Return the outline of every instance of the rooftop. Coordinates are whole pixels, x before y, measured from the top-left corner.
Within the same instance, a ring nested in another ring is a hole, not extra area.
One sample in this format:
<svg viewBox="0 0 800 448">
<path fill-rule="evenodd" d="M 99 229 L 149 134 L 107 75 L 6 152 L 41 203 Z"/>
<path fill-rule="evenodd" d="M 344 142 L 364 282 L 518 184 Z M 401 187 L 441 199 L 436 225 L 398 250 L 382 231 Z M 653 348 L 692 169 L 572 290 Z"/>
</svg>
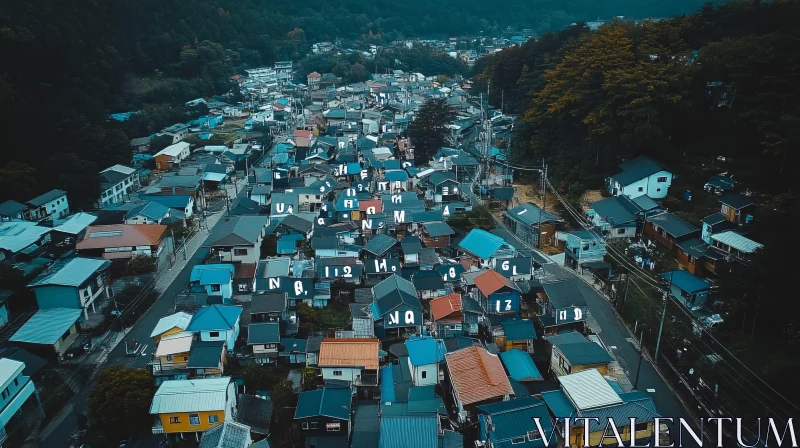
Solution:
<svg viewBox="0 0 800 448">
<path fill-rule="evenodd" d="M 156 325 L 150 335 L 152 337 L 162 334 L 174 328 L 178 328 L 182 330 L 186 329 L 192 319 L 192 315 L 184 312 L 178 312 L 161 318 Z"/>
<path fill-rule="evenodd" d="M 150 246 L 158 244 L 166 231 L 167 226 L 154 224 L 115 224 L 113 225 L 89 226 L 84 237 L 76 246 L 78 250 L 144 246 Z"/>
<path fill-rule="evenodd" d="M 97 272 L 107 268 L 111 265 L 110 261 L 103 259 L 79 257 L 60 259 L 49 267 L 31 282 L 28 286 L 33 288 L 43 286 L 67 286 L 78 287 L 91 278 Z"/>
<path fill-rule="evenodd" d="M 295 419 L 323 416 L 343 420 L 349 420 L 351 407 L 351 392 L 349 388 L 338 389 L 326 388 L 303 392 L 300 394 L 296 409 Z"/>
<path fill-rule="evenodd" d="M 462 404 L 466 405 L 512 394 L 511 386 L 498 356 L 490 354 L 485 348 L 478 346 L 472 346 L 444 355 L 455 392 Z"/>
<path fill-rule="evenodd" d="M 56 343 L 69 329 L 72 325 L 76 323 L 81 316 L 81 309 L 63 308 L 39 309 L 9 340 L 13 342 L 18 342 L 34 344 L 51 345 Z"/>
<path fill-rule="evenodd" d="M 369 339 L 365 338 L 355 339 L 337 339 L 325 338 L 321 344 L 318 365 L 328 367 L 361 367 L 368 370 L 377 370 L 379 366 L 379 359 L 380 341 L 377 339 Z"/>
<path fill-rule="evenodd" d="M 150 414 L 159 414 L 223 410 L 226 408 L 228 387 L 231 382 L 229 377 L 186 380 L 168 380 L 162 383 L 154 395 L 150 408 Z"/>
<path fill-rule="evenodd" d="M 475 284 L 484 296 L 488 296 L 506 287 L 512 290 L 517 290 L 517 288 L 512 281 L 493 270 L 489 270 L 477 276 L 474 280 Z"/>
</svg>

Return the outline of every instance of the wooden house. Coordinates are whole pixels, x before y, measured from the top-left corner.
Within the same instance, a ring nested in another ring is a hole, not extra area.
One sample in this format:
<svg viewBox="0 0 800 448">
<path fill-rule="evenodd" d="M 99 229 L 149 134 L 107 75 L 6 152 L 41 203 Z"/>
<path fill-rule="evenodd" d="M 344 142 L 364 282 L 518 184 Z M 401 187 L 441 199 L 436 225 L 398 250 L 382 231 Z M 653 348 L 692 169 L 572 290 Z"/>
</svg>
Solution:
<svg viewBox="0 0 800 448">
<path fill-rule="evenodd" d="M 720 214 L 726 217 L 726 219 L 735 224 L 749 224 L 754 218 L 753 213 L 756 206 L 754 202 L 749 198 L 743 195 L 735 193 L 729 193 L 720 198 L 721 207 Z"/>
<path fill-rule="evenodd" d="M 455 233 L 449 225 L 443 222 L 439 221 L 437 222 L 426 222 L 421 225 L 421 238 L 425 247 L 431 247 L 435 248 L 446 247 L 450 245 L 451 236 Z"/>
<path fill-rule="evenodd" d="M 537 293 L 537 303 L 540 307 L 539 319 L 543 326 L 545 335 L 557 334 L 562 331 L 568 330 L 583 331 L 588 312 L 586 301 L 574 283 L 570 282 L 557 282 L 543 285 L 543 292 Z"/>
<path fill-rule="evenodd" d="M 668 249 L 673 249 L 676 244 L 696 236 L 700 233 L 700 229 L 678 217 L 678 216 L 666 212 L 646 218 L 644 230 L 644 234 L 654 239 Z"/>
<path fill-rule="evenodd" d="M 520 292 L 516 285 L 509 279 L 492 270 L 489 270 L 474 278 L 479 300 L 490 314 L 504 314 L 515 315 L 519 313 L 520 301 Z"/>
<path fill-rule="evenodd" d="M 573 331 L 547 337 L 547 341 L 552 344 L 550 368 L 556 375 L 560 376 L 578 372 L 589 369 L 596 369 L 603 375 L 609 375 L 608 366 L 613 360 L 609 353 L 597 343 L 587 340 L 581 333 Z"/>
<path fill-rule="evenodd" d="M 506 211 L 503 216 L 504 223 L 509 230 L 522 241 L 532 246 L 540 247 L 540 238 L 545 245 L 551 246 L 555 245 L 557 228 L 563 221 L 563 220 L 533 204 L 529 203 L 525 203 Z"/>
</svg>

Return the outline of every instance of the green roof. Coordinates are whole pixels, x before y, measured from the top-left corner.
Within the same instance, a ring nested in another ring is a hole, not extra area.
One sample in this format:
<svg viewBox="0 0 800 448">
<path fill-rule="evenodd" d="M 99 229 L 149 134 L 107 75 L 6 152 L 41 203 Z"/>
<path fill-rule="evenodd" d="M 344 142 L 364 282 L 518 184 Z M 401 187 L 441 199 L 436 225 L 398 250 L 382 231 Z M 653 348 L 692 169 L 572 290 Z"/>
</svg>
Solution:
<svg viewBox="0 0 800 448">
<path fill-rule="evenodd" d="M 328 389 L 325 388 L 316 390 L 304 392 L 300 393 L 295 415 L 295 419 L 323 416 L 343 420 L 349 420 L 351 407 L 351 393 L 350 389 Z"/>
<path fill-rule="evenodd" d="M 529 354 L 519 349 L 513 349 L 500 353 L 500 357 L 508 372 L 511 379 L 518 381 L 543 380 L 542 376 Z"/>
<path fill-rule="evenodd" d="M 451 227 L 447 224 L 443 222 L 439 221 L 440 222 L 429 222 L 422 224 L 429 236 L 434 237 L 438 237 L 452 235 L 455 233 Z"/>
</svg>

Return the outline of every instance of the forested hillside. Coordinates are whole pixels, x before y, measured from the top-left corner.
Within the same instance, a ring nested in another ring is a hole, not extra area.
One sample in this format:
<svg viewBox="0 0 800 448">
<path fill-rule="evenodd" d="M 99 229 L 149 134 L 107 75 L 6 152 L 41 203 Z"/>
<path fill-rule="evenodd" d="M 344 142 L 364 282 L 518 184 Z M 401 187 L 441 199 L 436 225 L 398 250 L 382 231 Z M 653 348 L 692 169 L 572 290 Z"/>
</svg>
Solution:
<svg viewBox="0 0 800 448">
<path fill-rule="evenodd" d="M 23 200 L 52 187 L 69 190 L 72 204 L 82 204 L 96 194 L 93 184 L 85 181 L 106 165 L 129 161 L 128 140 L 157 130 L 182 116 L 172 105 L 188 99 L 219 93 L 227 87 L 226 79 L 234 70 L 301 56 L 312 42 L 339 38 L 387 42 L 398 37 L 441 36 L 498 32 L 509 26 L 543 31 L 559 28 L 576 21 L 619 15 L 642 17 L 668 15 L 700 6 L 698 0 L 673 2 L 610 0 L 597 1 L 515 0 L 496 2 L 446 0 L 433 3 L 420 0 L 365 2 L 350 0 L 299 2 L 287 0 L 206 0 L 198 1 L 156 0 L 99 2 L 41 0 L 0 2 L 0 53 L 4 59 L 0 72 L 0 121 L 4 150 L 0 156 L 0 200 L 11 198 Z M 107 122 L 107 113 L 142 109 L 146 113 L 127 125 Z"/>
<path fill-rule="evenodd" d="M 477 61 L 477 88 L 485 91 L 491 81 L 491 102 L 521 116 L 512 139 L 511 159 L 515 164 L 532 165 L 545 158 L 551 183 L 577 204 L 586 189 L 604 190 L 604 178 L 617 172 L 618 163 L 644 153 L 670 165 L 677 176 L 663 205 L 698 226 L 700 218 L 720 210 L 715 197 L 701 190 L 709 176 L 726 172 L 738 181 L 740 190 L 750 189 L 758 206 L 755 224 L 747 235 L 765 246 L 747 268 L 719 272 L 720 297 L 724 297 L 725 325 L 718 337 L 779 390 L 793 391 L 792 376 L 798 365 L 794 355 L 800 342 L 800 307 L 793 281 L 800 263 L 784 245 L 800 219 L 800 198 L 797 194 L 796 167 L 800 157 L 800 31 L 800 2 L 779 0 L 768 4 L 755 1 L 732 3 L 716 8 L 706 6 L 696 13 L 663 21 L 615 22 L 592 32 L 579 25 Z M 686 190 L 693 194 L 690 202 L 685 196 Z"/>
</svg>

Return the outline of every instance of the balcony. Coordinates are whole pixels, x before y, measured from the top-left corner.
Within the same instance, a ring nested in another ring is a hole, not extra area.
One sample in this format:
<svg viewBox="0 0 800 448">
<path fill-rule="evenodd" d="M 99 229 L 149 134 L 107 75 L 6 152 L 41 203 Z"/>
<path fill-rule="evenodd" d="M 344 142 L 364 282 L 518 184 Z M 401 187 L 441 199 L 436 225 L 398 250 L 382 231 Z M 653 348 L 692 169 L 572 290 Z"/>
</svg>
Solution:
<svg viewBox="0 0 800 448">
<path fill-rule="evenodd" d="M 165 434 L 165 430 L 161 421 L 158 417 L 156 421 L 152 427 L 152 434 L 156 435 L 161 434 Z"/>
<path fill-rule="evenodd" d="M 360 375 L 356 376 L 354 383 L 355 386 L 378 386 L 378 373 L 363 373 Z"/>
</svg>

